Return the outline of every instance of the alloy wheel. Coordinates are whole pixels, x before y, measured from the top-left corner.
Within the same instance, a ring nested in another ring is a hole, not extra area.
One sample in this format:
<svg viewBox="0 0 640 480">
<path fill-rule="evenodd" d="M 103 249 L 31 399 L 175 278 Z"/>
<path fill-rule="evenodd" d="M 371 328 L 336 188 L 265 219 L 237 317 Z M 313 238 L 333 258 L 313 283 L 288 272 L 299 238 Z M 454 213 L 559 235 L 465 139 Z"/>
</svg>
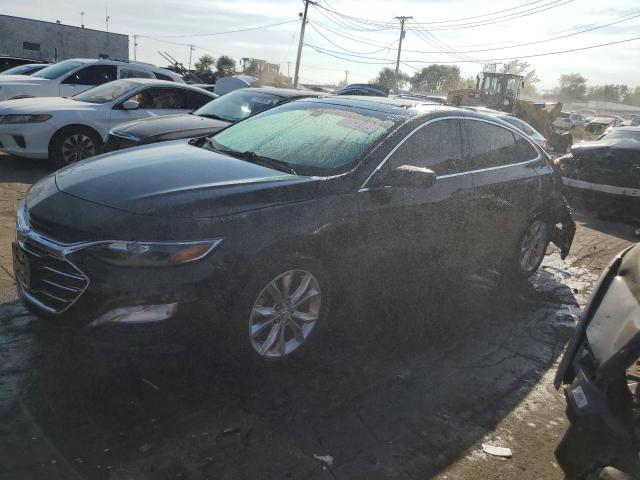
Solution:
<svg viewBox="0 0 640 480">
<path fill-rule="evenodd" d="M 290 270 L 279 275 L 268 283 L 260 292 L 252 309 L 249 322 L 249 334 L 252 347 L 260 356 L 272 358 L 283 357 L 291 353 L 301 346 L 307 339 L 316 326 L 319 316 L 322 299 L 319 283 L 313 275 L 305 270 Z"/>
<path fill-rule="evenodd" d="M 95 155 L 96 153 L 97 147 L 93 139 L 89 136 L 82 133 L 76 133 L 65 138 L 61 148 L 63 160 L 67 163 L 72 163 Z"/>
<path fill-rule="evenodd" d="M 545 254 L 547 243 L 547 224 L 542 220 L 535 220 L 530 226 L 525 234 L 521 245 L 520 258 L 520 266 L 524 272 L 529 272 L 535 268 L 541 261 Z"/>
</svg>

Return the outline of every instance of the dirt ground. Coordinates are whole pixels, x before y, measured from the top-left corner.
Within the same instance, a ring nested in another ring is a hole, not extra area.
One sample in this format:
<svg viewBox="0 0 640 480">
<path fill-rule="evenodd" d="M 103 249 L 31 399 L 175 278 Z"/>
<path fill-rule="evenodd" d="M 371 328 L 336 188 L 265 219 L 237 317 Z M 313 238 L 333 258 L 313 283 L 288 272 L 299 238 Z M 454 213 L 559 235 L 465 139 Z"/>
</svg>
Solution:
<svg viewBox="0 0 640 480">
<path fill-rule="evenodd" d="M 77 345 L 58 328 L 29 314 L 16 301 L 11 268 L 10 244 L 14 233 L 15 209 L 29 184 L 51 171 L 43 164 L 0 155 L 0 480 L 9 479 L 355 479 L 426 479 L 562 479 L 552 452 L 566 428 L 563 397 L 551 385 L 560 356 L 576 324 L 567 314 L 579 314 L 594 280 L 612 256 L 635 240 L 633 226 L 576 213 L 578 229 L 570 256 L 564 263 L 552 249 L 531 285 L 512 289 L 488 290 L 486 279 L 469 276 L 425 293 L 425 285 L 385 286 L 385 292 L 369 292 L 357 311 L 351 304 L 340 304 L 336 312 L 345 325 L 354 323 L 361 327 L 335 330 L 321 358 L 281 368 L 255 370 L 233 362 L 206 335 L 179 353 L 149 358 L 122 354 L 108 357 L 86 345 Z M 482 443 L 510 447 L 514 454 L 510 460 L 482 454 Z"/>
</svg>

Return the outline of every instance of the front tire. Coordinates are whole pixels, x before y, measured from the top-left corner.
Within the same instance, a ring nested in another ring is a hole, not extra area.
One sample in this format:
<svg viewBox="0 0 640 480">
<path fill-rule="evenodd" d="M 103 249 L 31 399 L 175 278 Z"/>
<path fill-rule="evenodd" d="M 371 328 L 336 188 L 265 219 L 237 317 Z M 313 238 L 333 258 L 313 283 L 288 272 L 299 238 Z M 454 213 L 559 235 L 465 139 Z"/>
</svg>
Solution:
<svg viewBox="0 0 640 480">
<path fill-rule="evenodd" d="M 50 157 L 57 165 L 62 166 L 68 165 L 76 162 L 99 154 L 102 147 L 102 142 L 98 135 L 90 129 L 78 126 L 65 128 L 56 133 L 52 139 L 50 145 Z"/>
<path fill-rule="evenodd" d="M 273 263 L 265 262 L 253 270 L 247 283 L 235 303 L 231 320 L 232 342 L 231 348 L 238 353 L 241 359 L 262 364 L 284 361 L 292 357 L 310 354 L 314 343 L 316 347 L 322 332 L 327 328 L 330 294 L 330 288 L 326 271 L 320 262 L 312 257 L 295 255 Z"/>
</svg>

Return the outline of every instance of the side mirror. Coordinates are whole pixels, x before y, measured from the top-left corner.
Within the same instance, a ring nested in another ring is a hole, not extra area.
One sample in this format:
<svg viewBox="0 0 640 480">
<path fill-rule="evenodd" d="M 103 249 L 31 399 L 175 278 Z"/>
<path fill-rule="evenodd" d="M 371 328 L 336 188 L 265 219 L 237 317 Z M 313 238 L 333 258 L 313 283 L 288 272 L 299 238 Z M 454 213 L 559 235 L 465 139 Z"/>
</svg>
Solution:
<svg viewBox="0 0 640 480">
<path fill-rule="evenodd" d="M 125 101 L 122 105 L 123 109 L 128 110 L 135 110 L 139 108 L 140 104 L 139 102 L 135 100 L 130 99 Z"/>
<path fill-rule="evenodd" d="M 435 172 L 426 168 L 407 165 L 402 165 L 391 170 L 380 176 L 378 180 L 374 182 L 374 187 L 384 187 L 388 186 L 393 187 L 415 189 L 428 189 L 432 187 L 436 181 L 437 176 Z"/>
</svg>

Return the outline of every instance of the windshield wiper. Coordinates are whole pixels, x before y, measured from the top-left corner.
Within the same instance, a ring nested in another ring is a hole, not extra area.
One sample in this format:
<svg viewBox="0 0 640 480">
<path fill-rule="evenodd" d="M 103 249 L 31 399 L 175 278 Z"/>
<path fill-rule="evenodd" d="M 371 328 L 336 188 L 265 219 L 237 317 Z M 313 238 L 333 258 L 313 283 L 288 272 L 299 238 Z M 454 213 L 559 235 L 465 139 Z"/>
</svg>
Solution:
<svg viewBox="0 0 640 480">
<path fill-rule="evenodd" d="M 231 122 L 227 119 L 226 119 L 214 114 L 197 114 L 197 116 L 200 116 L 205 117 L 211 119 L 219 120 L 227 122 Z"/>
<path fill-rule="evenodd" d="M 297 175 L 296 171 L 286 162 L 258 155 L 257 153 L 250 151 L 243 152 L 231 149 L 225 148 L 218 143 L 213 137 L 203 137 L 207 140 L 199 146 L 236 158 L 245 160 L 252 163 L 265 165 L 295 175 Z"/>
<path fill-rule="evenodd" d="M 297 175 L 294 169 L 290 167 L 288 163 L 267 157 L 261 156 L 251 151 L 242 152 L 230 150 L 222 150 L 222 152 L 228 155 L 248 161 L 252 163 L 261 164 L 272 167 L 274 167 L 279 170 L 287 172 L 292 174 Z"/>
</svg>

